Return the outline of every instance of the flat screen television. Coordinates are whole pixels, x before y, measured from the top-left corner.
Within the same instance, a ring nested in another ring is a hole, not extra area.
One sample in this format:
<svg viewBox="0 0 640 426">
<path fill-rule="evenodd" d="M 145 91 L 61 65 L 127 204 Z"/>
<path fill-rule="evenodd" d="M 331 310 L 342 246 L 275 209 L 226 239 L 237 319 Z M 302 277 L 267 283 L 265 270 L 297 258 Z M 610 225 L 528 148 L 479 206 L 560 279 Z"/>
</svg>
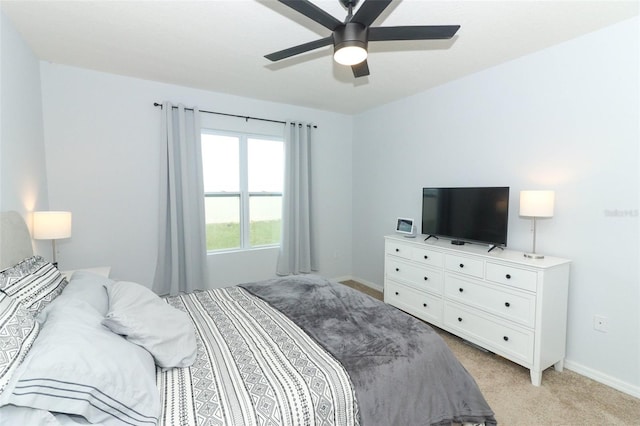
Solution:
<svg viewBox="0 0 640 426">
<path fill-rule="evenodd" d="M 499 246 L 506 246 L 507 236 L 509 197 L 509 187 L 456 187 L 454 188 L 423 188 L 422 213 L 422 234 L 427 235 L 452 239 L 454 244 L 462 244 L 466 242 L 473 242 Z"/>
</svg>

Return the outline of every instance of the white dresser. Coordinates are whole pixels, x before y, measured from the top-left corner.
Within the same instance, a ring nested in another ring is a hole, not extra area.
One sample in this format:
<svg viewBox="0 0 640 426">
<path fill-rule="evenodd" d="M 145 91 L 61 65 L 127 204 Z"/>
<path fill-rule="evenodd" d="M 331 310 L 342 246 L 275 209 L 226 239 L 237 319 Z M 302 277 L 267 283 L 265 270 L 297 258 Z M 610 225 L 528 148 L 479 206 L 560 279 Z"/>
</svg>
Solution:
<svg viewBox="0 0 640 426">
<path fill-rule="evenodd" d="M 424 241 L 424 235 L 411 239 L 400 236 L 386 236 L 385 241 L 384 301 L 434 325 L 530 369 L 532 385 L 540 386 L 543 370 L 553 365 L 557 371 L 562 371 L 565 354 L 567 310 L 570 260 L 552 257 L 536 260 L 524 258 L 523 252 L 495 249 L 489 253 L 487 246 L 468 244 L 461 246 L 452 245 L 449 240 Z"/>
</svg>

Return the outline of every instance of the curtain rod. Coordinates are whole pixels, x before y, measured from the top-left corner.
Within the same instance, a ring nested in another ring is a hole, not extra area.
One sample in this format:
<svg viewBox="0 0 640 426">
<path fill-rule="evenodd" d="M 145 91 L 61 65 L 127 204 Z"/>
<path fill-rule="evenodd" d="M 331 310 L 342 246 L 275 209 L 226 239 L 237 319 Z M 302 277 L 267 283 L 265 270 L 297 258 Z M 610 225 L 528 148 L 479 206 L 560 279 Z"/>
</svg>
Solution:
<svg viewBox="0 0 640 426">
<path fill-rule="evenodd" d="M 275 120 L 263 118 L 249 116 L 245 116 L 227 113 L 218 112 L 203 110 L 198 110 L 201 112 L 238 118 L 243 118 L 247 121 L 250 119 L 254 120 L 270 122 L 283 124 L 287 124 L 285 121 Z M 164 104 L 154 102 L 153 106 L 162 108 Z M 306 124 L 309 127 L 317 128 L 317 125 Z M 193 108 L 184 108 L 187 110 L 193 110 Z M 172 106 L 172 108 L 179 108 L 176 106 Z M 295 123 L 290 123 L 293 125 Z"/>
</svg>

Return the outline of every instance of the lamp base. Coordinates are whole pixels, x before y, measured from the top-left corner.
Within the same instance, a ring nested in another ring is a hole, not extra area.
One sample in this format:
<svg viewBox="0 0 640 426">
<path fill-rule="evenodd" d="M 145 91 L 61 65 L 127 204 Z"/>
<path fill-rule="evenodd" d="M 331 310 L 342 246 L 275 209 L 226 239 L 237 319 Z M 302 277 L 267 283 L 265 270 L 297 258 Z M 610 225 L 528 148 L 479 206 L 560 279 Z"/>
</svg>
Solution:
<svg viewBox="0 0 640 426">
<path fill-rule="evenodd" d="M 544 255 L 539 254 L 535 253 L 524 253 L 524 257 L 531 259 L 544 259 Z"/>
</svg>

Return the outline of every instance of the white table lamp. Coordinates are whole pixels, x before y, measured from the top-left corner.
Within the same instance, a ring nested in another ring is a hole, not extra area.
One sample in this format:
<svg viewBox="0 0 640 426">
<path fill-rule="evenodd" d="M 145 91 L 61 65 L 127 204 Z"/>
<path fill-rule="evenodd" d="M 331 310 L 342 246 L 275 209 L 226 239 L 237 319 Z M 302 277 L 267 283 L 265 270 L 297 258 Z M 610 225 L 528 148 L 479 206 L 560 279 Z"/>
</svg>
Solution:
<svg viewBox="0 0 640 426">
<path fill-rule="evenodd" d="M 541 259 L 545 256 L 536 253 L 536 218 L 544 218 L 553 217 L 554 209 L 555 192 L 548 190 L 528 190 L 524 191 L 520 191 L 520 204 L 519 215 L 533 218 L 533 249 L 531 253 L 525 253 L 524 256 L 528 258 L 537 259 Z"/>
<path fill-rule="evenodd" d="M 55 243 L 56 239 L 71 238 L 71 228 L 72 216 L 71 212 L 59 211 L 37 211 L 33 213 L 33 239 L 52 239 L 53 263 L 57 267 L 56 254 L 56 248 Z"/>
</svg>

